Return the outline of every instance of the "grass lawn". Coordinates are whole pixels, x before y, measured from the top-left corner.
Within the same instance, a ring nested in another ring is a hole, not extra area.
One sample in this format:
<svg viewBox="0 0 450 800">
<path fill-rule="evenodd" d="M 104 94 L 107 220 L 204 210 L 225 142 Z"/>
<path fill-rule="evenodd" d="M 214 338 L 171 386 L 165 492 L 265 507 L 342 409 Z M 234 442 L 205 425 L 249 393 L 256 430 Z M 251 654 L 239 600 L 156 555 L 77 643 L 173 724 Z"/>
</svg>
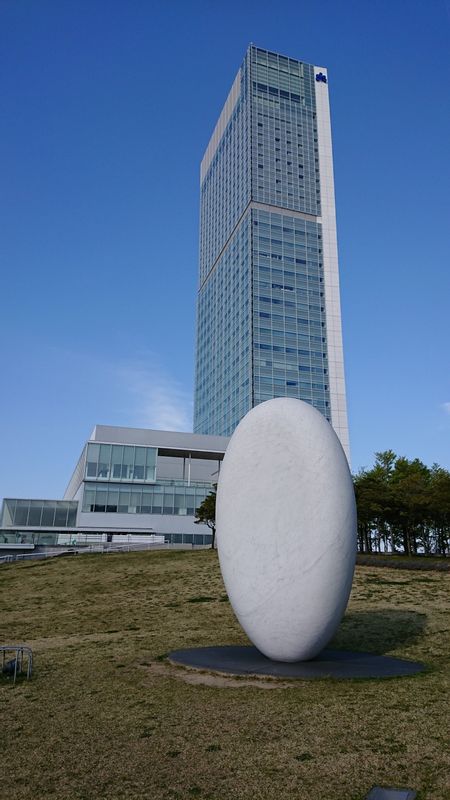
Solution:
<svg viewBox="0 0 450 800">
<path fill-rule="evenodd" d="M 90 555 L 0 566 L 0 643 L 22 642 L 32 645 L 36 660 L 33 680 L 12 685 L 5 677 L 0 680 L 2 797 L 17 800 L 57 798 L 149 800 L 362 800 L 373 784 L 413 787 L 421 800 L 446 800 L 450 797 L 448 732 L 449 576 L 444 572 L 422 572 L 358 566 L 349 607 L 332 646 L 363 650 L 426 661 L 430 670 L 415 677 L 384 680 L 290 682 L 281 686 L 272 680 L 219 679 L 173 667 L 163 659 L 167 652 L 181 647 L 248 643 L 227 602 L 215 551 L 162 551 L 111 555 Z"/>
</svg>

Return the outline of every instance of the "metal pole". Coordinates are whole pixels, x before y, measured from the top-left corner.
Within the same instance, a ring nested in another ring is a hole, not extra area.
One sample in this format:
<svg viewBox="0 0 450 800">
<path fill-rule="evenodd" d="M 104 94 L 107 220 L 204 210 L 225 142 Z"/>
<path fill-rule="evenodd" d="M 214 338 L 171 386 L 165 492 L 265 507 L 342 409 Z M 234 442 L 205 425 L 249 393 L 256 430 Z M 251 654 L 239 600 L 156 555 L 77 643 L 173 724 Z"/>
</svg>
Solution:
<svg viewBox="0 0 450 800">
<path fill-rule="evenodd" d="M 16 655 L 14 669 L 14 686 L 16 682 L 17 670 L 18 652 L 18 649 L 16 649 Z"/>
</svg>

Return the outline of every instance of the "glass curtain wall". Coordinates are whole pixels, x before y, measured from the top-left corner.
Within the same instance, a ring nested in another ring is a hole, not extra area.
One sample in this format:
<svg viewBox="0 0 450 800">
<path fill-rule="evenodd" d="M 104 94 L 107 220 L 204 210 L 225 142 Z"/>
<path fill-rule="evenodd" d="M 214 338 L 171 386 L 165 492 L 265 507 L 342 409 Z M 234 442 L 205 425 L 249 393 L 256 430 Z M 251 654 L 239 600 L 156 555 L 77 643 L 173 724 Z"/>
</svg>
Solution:
<svg viewBox="0 0 450 800">
<path fill-rule="evenodd" d="M 61 501 L 18 499 L 4 499 L 1 522 L 2 527 L 14 526 L 35 527 L 54 527 L 63 528 L 76 526 L 77 509 L 78 505 L 77 501 Z"/>
<path fill-rule="evenodd" d="M 150 487 L 131 487 L 111 484 L 107 486 L 100 485 L 85 483 L 82 508 L 83 512 L 179 515 L 194 516 L 197 509 L 211 490 L 211 485 L 197 486 L 158 485 Z"/>
<path fill-rule="evenodd" d="M 251 46 L 241 67 L 239 98 L 201 184 L 200 279 L 198 302 L 196 387 L 194 431 L 229 436 L 250 407 L 273 397 L 296 397 L 312 404 L 331 421 L 324 277 L 318 135 L 314 66 L 272 52 Z"/>
<path fill-rule="evenodd" d="M 145 482 L 155 482 L 156 475 L 157 448 L 138 446 L 88 443 L 88 448 L 86 464 L 86 477 L 92 480 L 136 481 Z"/>
</svg>

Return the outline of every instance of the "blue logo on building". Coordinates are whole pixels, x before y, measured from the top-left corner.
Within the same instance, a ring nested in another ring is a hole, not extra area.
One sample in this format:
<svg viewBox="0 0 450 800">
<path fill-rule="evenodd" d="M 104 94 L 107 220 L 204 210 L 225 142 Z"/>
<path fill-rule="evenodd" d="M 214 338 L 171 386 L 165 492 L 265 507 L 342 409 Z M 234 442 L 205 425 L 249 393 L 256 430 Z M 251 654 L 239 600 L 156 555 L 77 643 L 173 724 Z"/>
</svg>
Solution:
<svg viewBox="0 0 450 800">
<path fill-rule="evenodd" d="M 321 72 L 317 74 L 316 75 L 316 81 L 319 82 L 327 83 L 327 76 Z"/>
</svg>

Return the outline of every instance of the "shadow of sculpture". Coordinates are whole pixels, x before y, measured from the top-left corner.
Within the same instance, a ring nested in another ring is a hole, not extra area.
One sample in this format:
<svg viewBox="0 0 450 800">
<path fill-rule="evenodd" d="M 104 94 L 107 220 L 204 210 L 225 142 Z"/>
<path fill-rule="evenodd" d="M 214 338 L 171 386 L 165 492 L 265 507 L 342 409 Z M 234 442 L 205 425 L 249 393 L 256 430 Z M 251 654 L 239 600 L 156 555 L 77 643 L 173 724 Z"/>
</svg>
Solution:
<svg viewBox="0 0 450 800">
<path fill-rule="evenodd" d="M 370 611 L 354 611 L 346 613 L 335 636 L 329 646 L 338 649 L 365 651 L 381 654 L 394 650 L 401 645 L 412 644 L 418 641 L 423 634 L 426 626 L 427 618 L 426 614 L 412 611 L 401 611 L 394 609 L 385 609 Z"/>
</svg>

